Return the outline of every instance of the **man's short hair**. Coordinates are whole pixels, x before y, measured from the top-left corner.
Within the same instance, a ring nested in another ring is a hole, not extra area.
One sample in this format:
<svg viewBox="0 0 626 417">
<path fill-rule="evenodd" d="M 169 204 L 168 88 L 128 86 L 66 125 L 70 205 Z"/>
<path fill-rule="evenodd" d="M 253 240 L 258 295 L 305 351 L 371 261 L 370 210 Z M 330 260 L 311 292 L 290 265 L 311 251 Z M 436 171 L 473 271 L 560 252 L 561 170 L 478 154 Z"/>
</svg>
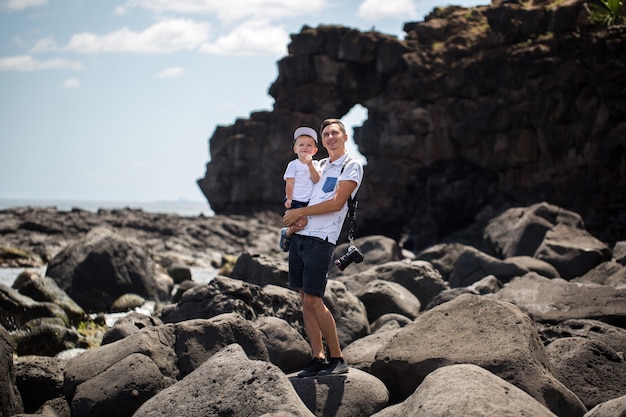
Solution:
<svg viewBox="0 0 626 417">
<path fill-rule="evenodd" d="M 320 129 L 320 133 L 322 133 L 325 128 L 329 125 L 333 124 L 337 124 L 344 135 L 345 133 L 346 135 L 346 130 L 344 125 L 341 121 L 340 119 L 332 118 L 328 118 L 330 119 L 325 119 L 322 123 Z"/>
</svg>

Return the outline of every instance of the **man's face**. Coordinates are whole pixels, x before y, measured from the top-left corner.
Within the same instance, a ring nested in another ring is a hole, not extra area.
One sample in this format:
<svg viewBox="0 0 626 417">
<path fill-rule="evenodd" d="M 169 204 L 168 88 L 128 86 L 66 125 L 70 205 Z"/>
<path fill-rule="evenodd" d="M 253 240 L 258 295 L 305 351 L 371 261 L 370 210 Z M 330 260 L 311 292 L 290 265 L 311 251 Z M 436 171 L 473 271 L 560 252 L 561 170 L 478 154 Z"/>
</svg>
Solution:
<svg viewBox="0 0 626 417">
<path fill-rule="evenodd" d="M 326 126 L 322 132 L 322 142 L 324 146 L 328 149 L 336 149 L 344 147 L 345 143 L 347 139 L 347 135 L 342 132 L 338 124 L 331 124 Z"/>
</svg>

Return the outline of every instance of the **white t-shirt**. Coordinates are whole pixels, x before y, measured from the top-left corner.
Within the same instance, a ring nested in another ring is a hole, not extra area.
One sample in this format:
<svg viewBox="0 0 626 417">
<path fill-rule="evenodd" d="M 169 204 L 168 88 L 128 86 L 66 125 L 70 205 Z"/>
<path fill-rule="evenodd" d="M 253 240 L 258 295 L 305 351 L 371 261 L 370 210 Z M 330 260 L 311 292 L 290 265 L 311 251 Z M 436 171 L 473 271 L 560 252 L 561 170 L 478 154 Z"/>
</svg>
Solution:
<svg viewBox="0 0 626 417">
<path fill-rule="evenodd" d="M 283 179 L 291 178 L 295 178 L 292 200 L 303 202 L 309 202 L 314 184 L 310 177 L 310 173 L 308 165 L 296 158 L 288 163 Z M 319 161 L 313 159 L 313 165 L 316 170 L 319 170 Z"/>
<path fill-rule="evenodd" d="M 352 194 L 353 199 L 361 185 L 363 174 L 363 167 L 359 161 L 346 154 L 331 163 L 328 157 L 319 162 L 322 169 L 320 180 L 313 186 L 313 190 L 309 202 L 309 206 L 317 204 L 331 199 L 334 197 L 337 186 L 340 181 L 354 181 L 357 185 Z M 347 201 L 340 211 L 328 213 L 320 215 L 308 216 L 308 222 L 305 228 L 297 233 L 308 236 L 312 236 L 327 240 L 335 245 L 342 229 L 348 210 Z"/>
</svg>

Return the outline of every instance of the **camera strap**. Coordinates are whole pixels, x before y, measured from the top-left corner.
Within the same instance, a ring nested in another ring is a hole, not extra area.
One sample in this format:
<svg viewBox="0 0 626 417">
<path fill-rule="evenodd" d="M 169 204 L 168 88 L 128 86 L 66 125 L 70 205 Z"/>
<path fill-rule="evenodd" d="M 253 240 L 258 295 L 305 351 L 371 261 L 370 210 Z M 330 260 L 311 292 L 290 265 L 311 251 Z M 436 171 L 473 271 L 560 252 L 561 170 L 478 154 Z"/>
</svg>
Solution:
<svg viewBox="0 0 626 417">
<path fill-rule="evenodd" d="M 351 195 L 347 201 L 348 207 L 348 215 L 350 223 L 348 233 L 348 239 L 351 246 L 353 245 L 354 236 L 356 232 L 356 209 L 358 205 L 358 201 Z M 341 169 L 340 174 L 342 174 L 348 162 L 350 162 L 351 158 L 350 156 L 347 157 Z"/>
</svg>

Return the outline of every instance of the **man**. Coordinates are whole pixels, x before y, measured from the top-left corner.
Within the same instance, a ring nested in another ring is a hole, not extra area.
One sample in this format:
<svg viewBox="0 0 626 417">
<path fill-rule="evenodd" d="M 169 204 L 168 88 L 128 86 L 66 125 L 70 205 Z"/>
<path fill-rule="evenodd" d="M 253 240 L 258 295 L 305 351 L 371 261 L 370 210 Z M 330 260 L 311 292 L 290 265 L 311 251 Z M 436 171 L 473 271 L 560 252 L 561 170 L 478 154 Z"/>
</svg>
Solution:
<svg viewBox="0 0 626 417">
<path fill-rule="evenodd" d="M 283 217 L 286 226 L 293 226 L 296 231 L 291 238 L 289 253 L 289 277 L 290 287 L 300 291 L 305 329 L 312 350 L 312 359 L 308 366 L 297 375 L 301 377 L 319 376 L 346 373 L 349 367 L 343 358 L 338 338 L 335 320 L 323 301 L 323 297 L 333 252 L 348 211 L 348 199 L 355 196 L 363 178 L 363 168 L 360 162 L 350 156 L 347 151 L 346 144 L 348 137 L 343 123 L 337 119 L 326 119 L 320 127 L 322 144 L 330 156 L 320 161 L 321 171 L 321 178 L 314 186 L 308 206 L 287 211 Z M 326 341 L 330 357 L 327 361 L 322 340 Z M 308 221 L 303 228 L 297 220 L 306 216 Z"/>
</svg>

